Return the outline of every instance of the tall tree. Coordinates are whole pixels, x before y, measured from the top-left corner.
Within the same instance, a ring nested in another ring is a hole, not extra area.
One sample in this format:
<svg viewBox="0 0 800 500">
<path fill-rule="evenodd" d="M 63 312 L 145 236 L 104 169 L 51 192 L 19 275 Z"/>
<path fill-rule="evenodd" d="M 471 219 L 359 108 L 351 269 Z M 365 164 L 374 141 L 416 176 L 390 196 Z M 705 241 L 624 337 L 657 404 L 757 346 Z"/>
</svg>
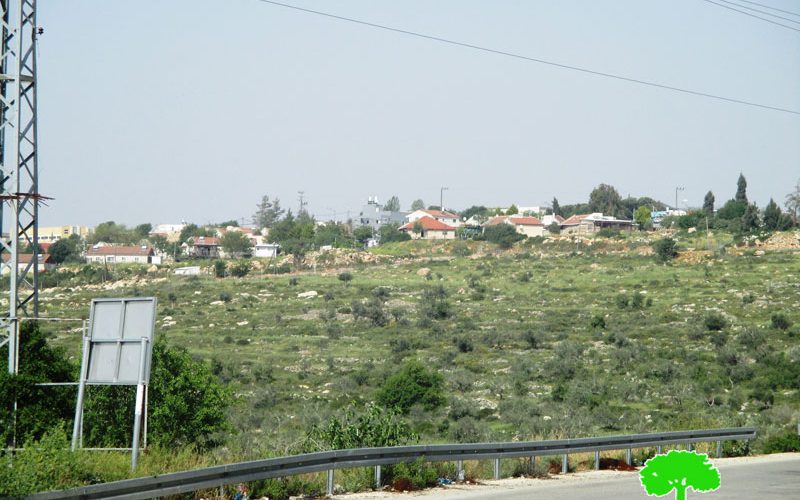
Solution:
<svg viewBox="0 0 800 500">
<path fill-rule="evenodd" d="M 515 215 L 519 213 L 519 210 L 516 204 L 512 204 L 506 211 L 506 215 Z"/>
<path fill-rule="evenodd" d="M 712 191 L 708 191 L 704 197 L 703 210 L 708 216 L 713 216 L 715 199 L 714 195 Z"/>
<path fill-rule="evenodd" d="M 651 209 L 647 206 L 643 205 L 638 207 L 634 213 L 634 218 L 640 229 L 648 229 L 652 224 L 652 214 Z"/>
<path fill-rule="evenodd" d="M 224 251 L 230 256 L 236 258 L 251 254 L 252 250 L 252 245 L 250 239 L 244 233 L 237 231 L 229 231 L 224 234 L 220 240 L 220 244 Z"/>
<path fill-rule="evenodd" d="M 741 230 L 744 232 L 748 232 L 757 229 L 760 225 L 758 209 L 755 204 L 748 204 L 742 217 L 741 222 Z"/>
<path fill-rule="evenodd" d="M 554 215 L 562 215 L 560 205 L 556 197 L 554 197 L 552 203 L 552 211 Z"/>
<path fill-rule="evenodd" d="M 746 179 L 741 172 L 737 182 L 737 189 L 735 197 L 735 201 L 742 203 L 748 203 L 748 200 L 746 192 L 747 184 Z"/>
<path fill-rule="evenodd" d="M 785 206 L 790 214 L 795 225 L 797 225 L 798 221 L 798 212 L 800 212 L 800 178 L 794 187 L 794 191 L 786 195 Z"/>
<path fill-rule="evenodd" d="M 393 196 L 388 199 L 383 208 L 385 211 L 396 212 L 400 211 L 400 201 L 397 196 Z"/>
<path fill-rule="evenodd" d="M 422 199 L 418 199 L 413 201 L 411 205 L 411 209 L 412 211 L 421 210 L 425 208 L 425 205 L 423 200 Z"/>
<path fill-rule="evenodd" d="M 254 223 L 259 229 L 270 228 L 278 222 L 286 211 L 280 207 L 280 202 L 278 198 L 276 198 L 271 202 L 268 195 L 263 195 L 261 203 L 257 205 L 257 210 L 254 216 Z"/>
<path fill-rule="evenodd" d="M 618 192 L 613 186 L 605 184 L 600 184 L 591 192 L 589 200 L 589 207 L 592 212 L 601 212 L 606 215 L 617 216 L 621 207 L 621 198 Z"/>
</svg>

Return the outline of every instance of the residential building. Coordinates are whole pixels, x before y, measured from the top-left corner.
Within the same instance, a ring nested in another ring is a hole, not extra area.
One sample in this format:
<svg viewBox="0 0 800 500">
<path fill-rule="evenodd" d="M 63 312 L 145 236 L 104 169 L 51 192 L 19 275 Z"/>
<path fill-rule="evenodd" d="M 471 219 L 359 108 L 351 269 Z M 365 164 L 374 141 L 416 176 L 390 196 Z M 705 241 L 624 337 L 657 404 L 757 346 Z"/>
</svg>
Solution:
<svg viewBox="0 0 800 500">
<path fill-rule="evenodd" d="M 220 258 L 219 245 L 219 238 L 203 236 L 196 236 L 190 238 L 185 242 L 181 246 L 185 254 L 190 257 L 201 258 Z"/>
<path fill-rule="evenodd" d="M 38 264 L 37 266 L 40 272 L 54 269 L 56 266 L 51 260 L 51 256 L 46 254 L 38 254 Z M 25 270 L 31 263 L 33 259 L 33 254 L 19 254 L 18 259 L 18 271 L 21 272 Z M 3 262 L 7 263 L 10 259 L 10 254 L 5 251 L 2 255 Z M 2 266 L 2 275 L 8 275 L 9 271 L 8 267 Z"/>
<path fill-rule="evenodd" d="M 186 225 L 186 223 L 174 224 L 158 224 L 151 230 L 150 235 L 160 235 L 165 237 L 169 243 L 173 243 L 178 241 L 181 232 Z"/>
<path fill-rule="evenodd" d="M 421 209 L 410 213 L 405 216 L 405 220 L 409 223 L 412 223 L 423 218 L 428 217 L 454 228 L 458 227 L 462 224 L 458 215 L 448 211 L 434 210 L 429 210 Z"/>
<path fill-rule="evenodd" d="M 84 239 L 91 233 L 87 226 L 80 226 L 64 225 L 66 226 L 39 227 L 38 232 L 38 238 L 40 243 L 43 242 L 51 243 L 75 234 Z"/>
<path fill-rule="evenodd" d="M 147 245 L 135 246 L 119 246 L 103 244 L 98 244 L 87 249 L 85 257 L 87 263 L 126 264 L 132 263 L 143 264 L 147 264 L 152 263 L 152 258 L 154 254 L 153 248 Z"/>
<path fill-rule="evenodd" d="M 254 257 L 269 258 L 276 257 L 279 251 L 280 245 L 276 243 L 256 243 L 254 246 Z"/>
<path fill-rule="evenodd" d="M 415 220 L 404 225 L 399 228 L 400 231 L 406 232 L 414 239 L 438 240 L 445 239 L 455 239 L 456 235 L 456 228 L 439 221 L 430 216 L 426 216 Z"/>
<path fill-rule="evenodd" d="M 591 234 L 599 231 L 605 229 L 632 230 L 635 224 L 634 221 L 618 219 L 612 216 L 605 216 L 601 213 L 586 214 L 574 215 L 564 221 L 561 225 L 562 233 L 571 234 Z"/>
<path fill-rule="evenodd" d="M 543 236 L 546 232 L 543 222 L 534 217 L 513 215 L 511 216 L 499 216 L 491 218 L 484 226 L 493 226 L 503 223 L 511 225 L 515 228 L 518 233 L 528 237 Z"/>
<path fill-rule="evenodd" d="M 407 212 L 395 211 L 386 211 L 378 202 L 377 197 L 374 198 L 370 197 L 367 204 L 362 207 L 358 217 L 353 220 L 353 227 L 367 226 L 371 227 L 376 234 L 381 226 L 390 223 L 395 223 L 399 225 L 405 223 Z"/>
</svg>

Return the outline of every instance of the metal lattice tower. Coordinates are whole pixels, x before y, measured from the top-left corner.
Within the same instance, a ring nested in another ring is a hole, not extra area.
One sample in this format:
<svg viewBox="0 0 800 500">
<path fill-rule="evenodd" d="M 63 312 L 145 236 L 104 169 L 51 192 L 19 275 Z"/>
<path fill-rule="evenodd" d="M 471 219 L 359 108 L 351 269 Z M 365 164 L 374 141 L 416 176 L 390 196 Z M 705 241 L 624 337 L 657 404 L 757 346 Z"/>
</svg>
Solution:
<svg viewBox="0 0 800 500">
<path fill-rule="evenodd" d="M 36 63 L 36 38 L 40 31 L 36 24 L 36 0 L 0 0 L 1 31 L 0 50 L 0 203 L 0 253 L 2 260 L 0 267 L 8 277 L 8 314 L 0 314 L 0 346 L 8 344 L 8 371 L 16 374 L 18 367 L 18 317 L 38 317 L 38 206 L 41 198 L 38 191 Z M 33 258 L 28 262 L 21 262 L 20 249 L 27 246 L 33 247 Z"/>
</svg>

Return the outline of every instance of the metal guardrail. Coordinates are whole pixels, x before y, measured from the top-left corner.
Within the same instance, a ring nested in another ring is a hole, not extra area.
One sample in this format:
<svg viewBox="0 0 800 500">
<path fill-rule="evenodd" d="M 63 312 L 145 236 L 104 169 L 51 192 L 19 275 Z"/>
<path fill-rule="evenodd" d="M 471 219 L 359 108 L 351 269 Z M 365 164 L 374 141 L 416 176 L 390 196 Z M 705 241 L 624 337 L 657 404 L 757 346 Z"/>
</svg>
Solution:
<svg viewBox="0 0 800 500">
<path fill-rule="evenodd" d="M 727 428 L 723 429 L 700 430 L 545 441 L 498 443 L 428 445 L 336 450 L 233 464 L 94 485 L 58 491 L 39 493 L 28 497 L 35 500 L 108 498 L 115 499 L 140 499 L 171 495 L 243 482 L 323 471 L 328 471 L 327 491 L 330 496 L 333 492 L 333 469 L 376 466 L 376 481 L 380 479 L 380 466 L 423 459 L 430 462 L 457 461 L 460 473 L 463 460 L 495 459 L 495 477 L 499 478 L 499 459 L 512 458 L 563 455 L 562 471 L 566 472 L 567 454 L 595 452 L 595 466 L 599 466 L 599 452 L 607 450 L 627 450 L 627 459 L 630 463 L 631 449 L 657 447 L 660 453 L 662 446 L 683 444 L 689 447 L 698 442 L 717 442 L 717 455 L 720 455 L 721 441 L 754 439 L 756 432 L 754 428 Z"/>
</svg>

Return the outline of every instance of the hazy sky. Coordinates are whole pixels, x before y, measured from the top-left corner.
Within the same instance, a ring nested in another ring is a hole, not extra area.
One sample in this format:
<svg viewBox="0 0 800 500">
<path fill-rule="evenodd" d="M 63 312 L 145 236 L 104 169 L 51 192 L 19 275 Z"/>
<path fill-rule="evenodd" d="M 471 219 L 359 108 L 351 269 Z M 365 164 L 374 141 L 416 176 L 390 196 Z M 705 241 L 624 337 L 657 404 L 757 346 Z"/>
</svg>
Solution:
<svg viewBox="0 0 800 500">
<path fill-rule="evenodd" d="M 445 206 L 458 209 L 473 205 L 543 205 L 557 196 L 561 204 L 584 202 L 595 185 L 609 182 L 622 193 L 674 201 L 676 186 L 686 186 L 680 197 L 696 207 L 710 188 L 719 204 L 732 197 L 740 170 L 747 177 L 749 197 L 762 207 L 772 195 L 780 202 L 800 177 L 800 116 L 675 93 L 393 33 L 295 11 L 254 0 L 40 0 L 39 23 L 45 30 L 39 41 L 40 192 L 56 199 L 41 210 L 40 225 L 191 221 L 203 223 L 251 217 L 262 195 L 269 194 L 295 210 L 300 189 L 319 218 L 354 216 L 368 197 L 398 195 L 405 210 L 416 197 L 437 205 L 441 186 L 447 186 Z M 295 5 L 528 56 L 800 111 L 800 34 L 699 0 L 284 0 Z M 800 0 L 758 0 L 762 3 L 800 13 Z"/>
</svg>

